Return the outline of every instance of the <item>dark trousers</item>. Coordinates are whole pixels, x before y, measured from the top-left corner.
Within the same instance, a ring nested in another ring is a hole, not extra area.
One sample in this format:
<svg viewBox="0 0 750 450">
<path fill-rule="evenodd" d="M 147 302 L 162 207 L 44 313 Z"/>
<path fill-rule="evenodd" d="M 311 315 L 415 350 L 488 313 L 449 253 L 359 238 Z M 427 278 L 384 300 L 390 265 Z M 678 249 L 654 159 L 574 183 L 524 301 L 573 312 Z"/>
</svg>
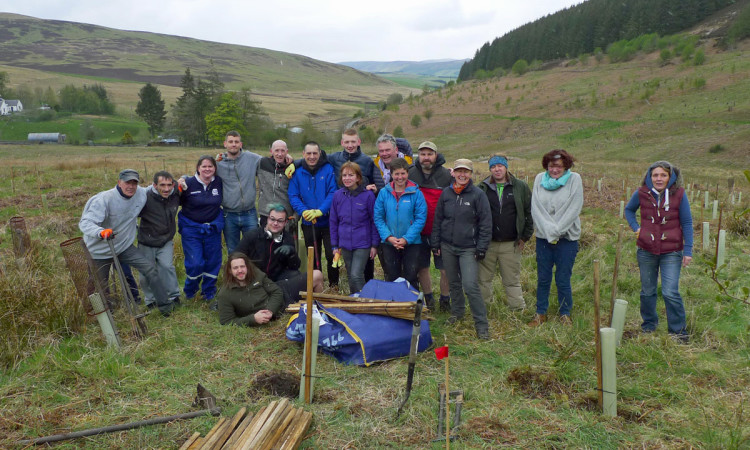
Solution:
<svg viewBox="0 0 750 450">
<path fill-rule="evenodd" d="M 333 250 L 331 246 L 329 227 L 319 227 L 312 225 L 301 224 L 301 226 L 306 247 L 314 246 L 314 269 L 322 271 L 321 258 L 321 253 L 324 245 L 327 264 L 327 274 L 330 286 L 338 285 L 339 281 L 339 269 L 332 267 L 333 257 Z"/>
<path fill-rule="evenodd" d="M 387 281 L 392 281 L 400 277 L 405 278 L 415 289 L 419 290 L 418 277 L 417 278 L 420 249 L 420 245 L 416 244 L 407 245 L 404 249 L 399 250 L 389 244 L 382 244 L 382 249 L 383 257 L 381 261 L 384 265 L 385 276 Z"/>
</svg>

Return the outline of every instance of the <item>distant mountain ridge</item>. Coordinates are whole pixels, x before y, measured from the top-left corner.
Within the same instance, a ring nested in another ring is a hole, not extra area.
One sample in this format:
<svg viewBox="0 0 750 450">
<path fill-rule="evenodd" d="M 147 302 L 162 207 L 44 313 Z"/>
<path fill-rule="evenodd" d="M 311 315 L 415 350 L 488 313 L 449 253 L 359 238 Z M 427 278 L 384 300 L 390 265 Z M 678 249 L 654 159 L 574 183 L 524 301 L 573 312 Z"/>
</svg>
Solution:
<svg viewBox="0 0 750 450">
<path fill-rule="evenodd" d="M 186 67 L 190 67 L 194 74 L 206 73 L 213 63 L 223 82 L 234 88 L 246 86 L 268 92 L 291 91 L 307 91 L 317 89 L 339 89 L 343 86 L 395 86 L 391 82 L 376 76 L 344 66 L 317 60 L 300 55 L 271 50 L 147 32 L 119 30 L 95 25 L 64 21 L 40 19 L 16 14 L 0 13 L 0 64 L 46 71 L 177 86 Z"/>
<path fill-rule="evenodd" d="M 376 73 L 405 73 L 428 76 L 456 78 L 463 63 L 469 58 L 460 60 L 443 59 L 418 61 L 356 61 L 340 62 L 339 64 L 354 68 L 365 72 Z"/>
</svg>

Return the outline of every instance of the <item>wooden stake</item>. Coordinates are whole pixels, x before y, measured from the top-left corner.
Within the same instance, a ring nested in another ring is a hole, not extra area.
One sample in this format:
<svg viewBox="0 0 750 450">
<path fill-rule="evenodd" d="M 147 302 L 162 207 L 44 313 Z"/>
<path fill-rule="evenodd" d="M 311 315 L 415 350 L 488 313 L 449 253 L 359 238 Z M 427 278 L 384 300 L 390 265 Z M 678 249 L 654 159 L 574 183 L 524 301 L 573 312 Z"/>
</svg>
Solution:
<svg viewBox="0 0 750 450">
<path fill-rule="evenodd" d="M 235 445 L 254 418 L 254 414 L 251 412 L 249 412 L 242 421 L 236 428 L 236 429 L 230 436 L 221 448 L 221 450 L 228 450 L 234 448 Z M 263 411 L 261 410 L 259 413 Z"/>
<path fill-rule="evenodd" d="M 206 435 L 201 446 L 199 448 L 202 450 L 206 450 L 210 449 L 214 441 L 215 435 L 220 432 L 223 428 L 226 422 L 226 418 L 222 417 Z"/>
<path fill-rule="evenodd" d="M 719 220 L 717 231 L 717 240 L 716 244 L 715 257 L 714 261 L 716 265 L 716 269 L 720 268 L 719 267 L 719 253 L 720 241 L 718 237 L 721 233 L 721 228 L 722 216 L 720 213 Z M 723 214 L 723 209 L 722 212 Z"/>
<path fill-rule="evenodd" d="M 226 422 L 225 426 L 220 433 L 216 433 L 214 441 L 211 443 L 211 447 L 206 447 L 211 450 L 219 450 L 226 442 L 233 433 L 237 427 L 237 426 L 246 414 L 247 412 L 247 408 L 243 407 L 236 413 L 230 421 Z"/>
<path fill-rule="evenodd" d="M 603 385 L 601 359 L 600 321 L 600 300 L 599 293 L 600 277 L 599 260 L 593 260 L 594 280 L 594 320 L 595 338 L 596 358 L 597 380 L 597 394 L 598 404 L 600 411 L 603 406 Z"/>
<path fill-rule="evenodd" d="M 307 258 L 307 288 L 306 303 L 307 307 L 306 318 L 305 343 L 305 369 L 304 389 L 305 389 L 304 404 L 311 404 L 311 369 L 312 357 L 311 353 L 312 347 L 312 325 L 313 303 L 313 277 L 314 251 L 313 247 L 308 247 Z"/>
<path fill-rule="evenodd" d="M 624 225 L 621 223 L 618 232 L 618 236 L 616 248 L 616 252 L 613 271 L 613 277 L 611 297 L 611 302 L 609 322 L 611 327 L 614 308 L 615 299 L 617 294 L 617 282 L 619 269 L 619 265 L 621 253 L 621 246 L 623 233 L 624 229 Z"/>
<path fill-rule="evenodd" d="M 15 175 L 13 166 L 11 166 L 11 182 L 12 194 L 15 195 Z"/>
<path fill-rule="evenodd" d="M 449 376 L 449 364 L 450 352 L 445 358 L 445 377 L 446 413 L 446 449 L 449 450 L 450 448 L 450 435 L 451 431 L 450 412 L 450 399 Z"/>
</svg>

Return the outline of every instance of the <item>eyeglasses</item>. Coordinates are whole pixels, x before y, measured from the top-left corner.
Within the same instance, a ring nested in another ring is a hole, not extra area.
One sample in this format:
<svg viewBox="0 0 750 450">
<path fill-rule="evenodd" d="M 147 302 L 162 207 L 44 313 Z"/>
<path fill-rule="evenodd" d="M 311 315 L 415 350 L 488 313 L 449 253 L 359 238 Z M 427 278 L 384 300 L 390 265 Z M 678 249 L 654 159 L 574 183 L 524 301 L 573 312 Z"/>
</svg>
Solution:
<svg viewBox="0 0 750 450">
<path fill-rule="evenodd" d="M 286 222 L 286 219 L 279 219 L 269 218 L 268 221 L 271 222 L 279 224 L 282 224 Z"/>
</svg>

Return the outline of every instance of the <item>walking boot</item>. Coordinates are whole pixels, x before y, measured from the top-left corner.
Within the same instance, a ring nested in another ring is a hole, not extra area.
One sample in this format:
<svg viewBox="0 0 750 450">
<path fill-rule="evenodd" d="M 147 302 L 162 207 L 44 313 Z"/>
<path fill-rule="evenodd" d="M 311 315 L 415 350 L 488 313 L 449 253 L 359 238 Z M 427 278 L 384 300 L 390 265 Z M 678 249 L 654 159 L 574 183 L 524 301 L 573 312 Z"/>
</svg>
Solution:
<svg viewBox="0 0 750 450">
<path fill-rule="evenodd" d="M 435 311 L 435 301 L 434 297 L 432 293 L 424 294 L 424 303 L 427 308 L 431 311 Z"/>
<path fill-rule="evenodd" d="M 439 301 L 439 308 L 441 312 L 449 312 L 451 304 L 450 297 L 451 296 L 441 295 Z"/>
<path fill-rule="evenodd" d="M 539 326 L 547 321 L 547 315 L 545 314 L 540 314 L 536 313 L 533 319 L 533 320 L 528 323 L 529 328 L 530 327 L 535 327 Z"/>
</svg>

